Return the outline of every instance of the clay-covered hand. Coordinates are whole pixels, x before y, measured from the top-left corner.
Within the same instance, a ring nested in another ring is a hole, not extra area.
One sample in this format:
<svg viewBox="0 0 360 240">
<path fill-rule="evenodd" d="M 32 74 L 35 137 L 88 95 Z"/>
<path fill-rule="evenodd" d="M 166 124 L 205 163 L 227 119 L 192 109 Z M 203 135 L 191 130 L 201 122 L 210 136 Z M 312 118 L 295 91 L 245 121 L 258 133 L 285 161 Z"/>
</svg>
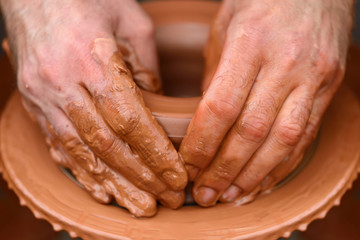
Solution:
<svg viewBox="0 0 360 240">
<path fill-rule="evenodd" d="M 71 169 L 82 184 L 97 200 L 106 203 L 114 197 L 118 204 L 126 208 L 136 216 L 153 216 L 156 212 L 156 200 L 171 208 L 176 208 L 182 205 L 184 200 L 184 189 L 187 183 L 187 173 L 175 149 L 163 130 L 145 106 L 138 86 L 146 90 L 157 92 L 161 90 L 161 84 L 152 72 L 157 73 L 157 64 L 152 23 L 135 0 L 84 1 L 76 0 L 69 1 L 33 0 L 5 1 L 1 3 L 5 17 L 12 59 L 17 75 L 19 89 L 23 96 L 25 107 L 38 122 L 46 133 L 50 151 L 57 162 Z"/>
<path fill-rule="evenodd" d="M 297 165 L 305 149 L 316 135 L 322 116 L 343 78 L 352 19 L 353 1 L 348 0 L 342 1 L 335 0 L 315 1 L 310 0 L 300 1 L 287 0 L 283 1 L 270 0 L 250 1 L 224 0 L 211 29 L 209 41 L 205 51 L 206 61 L 206 76 L 203 85 L 205 92 L 180 148 L 180 153 L 186 164 L 190 179 L 194 180 L 193 195 L 196 202 L 202 206 L 212 206 L 219 200 L 229 202 L 239 199 L 242 203 L 245 197 L 260 188 L 269 188 L 286 175 Z"/>
</svg>

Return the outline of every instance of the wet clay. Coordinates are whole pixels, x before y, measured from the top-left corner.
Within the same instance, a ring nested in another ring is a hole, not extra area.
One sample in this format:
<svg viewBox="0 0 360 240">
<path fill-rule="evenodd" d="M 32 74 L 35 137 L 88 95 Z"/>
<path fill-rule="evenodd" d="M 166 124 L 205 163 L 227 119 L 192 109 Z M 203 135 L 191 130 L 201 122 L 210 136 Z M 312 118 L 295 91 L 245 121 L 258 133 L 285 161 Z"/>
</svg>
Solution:
<svg viewBox="0 0 360 240">
<path fill-rule="evenodd" d="M 101 64 L 105 78 L 105 88 L 93 94 L 84 87 L 78 89 L 82 97 L 80 101 L 71 102 L 66 107 L 66 111 L 74 124 L 80 137 L 70 133 L 58 135 L 50 127 L 49 132 L 54 140 L 49 142 L 52 155 L 62 165 L 71 169 L 79 180 L 92 194 L 96 199 L 103 203 L 108 203 L 112 195 L 119 205 L 126 208 L 137 217 L 150 216 L 156 214 L 156 198 L 164 205 L 174 209 L 180 207 L 184 202 L 184 189 L 187 183 L 187 175 L 176 151 L 163 130 L 145 105 L 140 92 L 135 83 L 144 89 L 159 91 L 160 84 L 154 87 L 154 78 L 150 72 L 146 72 L 139 64 L 130 46 L 120 45 L 120 50 L 111 55 L 117 47 L 111 45 L 109 39 L 96 39 L 93 44 L 92 53 L 97 62 Z M 59 160 L 60 155 L 67 155 L 65 160 Z M 59 144 L 54 143 L 58 140 Z"/>
<path fill-rule="evenodd" d="M 83 85 L 79 86 L 78 90 L 82 97 L 80 101 L 70 102 L 66 107 L 66 111 L 77 129 L 80 139 L 75 132 L 70 131 L 58 134 L 50 123 L 44 128 L 52 158 L 60 165 L 70 169 L 78 180 L 95 199 L 102 203 L 108 203 L 114 198 L 119 205 L 128 209 L 133 215 L 138 217 L 153 216 L 156 212 L 156 198 L 165 206 L 175 209 L 183 205 L 185 196 L 183 191 L 187 183 L 187 174 L 176 151 L 165 133 L 144 103 L 141 93 L 138 88 L 156 93 L 161 93 L 161 86 L 160 81 L 140 64 L 131 45 L 123 40 L 115 45 L 111 39 L 98 38 L 94 40 L 91 46 L 91 53 L 97 63 L 101 65 L 106 81 L 104 81 L 105 88 L 93 94 Z M 8 47 L 4 48 L 11 60 L 10 52 Z M 30 116 L 35 119 L 33 113 L 29 111 Z M 8 46 L 7 40 L 2 45 Z"/>
</svg>

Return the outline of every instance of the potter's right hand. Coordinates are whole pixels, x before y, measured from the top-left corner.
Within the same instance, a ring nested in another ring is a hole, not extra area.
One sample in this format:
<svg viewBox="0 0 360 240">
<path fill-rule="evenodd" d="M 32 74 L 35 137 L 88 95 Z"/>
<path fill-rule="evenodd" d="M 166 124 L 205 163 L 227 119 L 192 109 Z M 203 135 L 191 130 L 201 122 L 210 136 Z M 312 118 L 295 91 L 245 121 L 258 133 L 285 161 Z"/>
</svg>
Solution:
<svg viewBox="0 0 360 240">
<path fill-rule="evenodd" d="M 186 171 L 179 159 L 178 154 L 162 129 L 145 106 L 140 92 L 135 82 L 146 90 L 156 91 L 160 90 L 160 83 L 146 68 L 156 73 L 156 56 L 151 22 L 139 6 L 135 0 L 114 1 L 71 1 L 31 0 L 8 1 L 0 0 L 5 17 L 10 47 L 6 47 L 11 54 L 14 66 L 17 73 L 18 87 L 23 96 L 25 107 L 38 122 L 46 133 L 53 157 L 61 164 L 70 168 L 87 190 L 100 202 L 109 202 L 113 196 L 119 204 L 136 216 L 150 216 L 156 213 L 156 199 L 172 209 L 182 205 L 184 198 L 183 190 L 187 182 Z M 138 62 L 134 55 L 141 56 Z M 121 51 L 116 47 L 121 43 Z M 135 54 L 131 54 L 131 49 L 135 49 Z"/>
<path fill-rule="evenodd" d="M 243 203 L 252 199 L 258 191 L 271 189 L 297 166 L 305 150 L 316 136 L 322 117 L 343 79 L 352 20 L 353 0 L 300 1 L 286 0 L 281 1 L 273 0 L 241 1 L 237 0 L 224 0 L 212 27 L 208 44 L 205 51 L 206 57 L 207 74 L 203 85 L 205 92 L 180 147 L 180 153 L 189 171 L 189 179 L 194 179 L 193 195 L 196 202 L 203 206 L 213 206 L 218 201 Z"/>
</svg>

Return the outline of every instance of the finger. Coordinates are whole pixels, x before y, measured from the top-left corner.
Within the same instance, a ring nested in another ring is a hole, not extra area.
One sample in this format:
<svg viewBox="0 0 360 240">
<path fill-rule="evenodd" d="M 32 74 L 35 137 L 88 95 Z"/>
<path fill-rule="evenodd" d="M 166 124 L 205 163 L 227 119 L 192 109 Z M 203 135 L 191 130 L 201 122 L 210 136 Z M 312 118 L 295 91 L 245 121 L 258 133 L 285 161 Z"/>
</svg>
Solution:
<svg viewBox="0 0 360 240">
<path fill-rule="evenodd" d="M 304 132 L 301 139 L 295 148 L 291 153 L 288 158 L 286 158 L 274 169 L 270 173 L 264 180 L 261 184 L 264 191 L 270 190 L 278 183 L 291 173 L 299 164 L 303 159 L 304 154 L 316 137 L 319 129 L 321 120 L 326 111 L 338 88 L 344 77 L 344 70 L 339 66 L 332 71 L 328 72 L 320 88 L 316 94 L 310 116 Z"/>
<path fill-rule="evenodd" d="M 233 196 L 235 195 L 246 194 L 256 187 L 269 173 L 273 169 L 286 157 L 287 157 L 298 143 L 304 131 L 309 118 L 313 100 L 311 96 L 305 88 L 306 87 L 298 87 L 288 97 L 279 113 L 269 134 L 265 141 L 242 170 L 239 175 L 227 191 L 225 191 L 224 195 L 230 196 L 230 188 L 236 188 L 238 191 L 231 191 L 235 193 L 229 200 L 230 201 L 239 196 Z"/>
<path fill-rule="evenodd" d="M 182 205 L 183 201 L 183 198 L 181 194 L 170 190 L 141 160 L 138 154 L 134 153 L 128 144 L 125 143 L 111 132 L 101 117 L 98 113 L 87 92 L 84 88 L 79 87 L 79 92 L 82 98 L 68 105 L 66 109 L 78 132 L 79 135 L 86 145 L 101 159 L 111 167 L 122 174 L 131 182 L 141 189 L 151 193 L 158 197 L 165 205 L 172 208 L 176 208 Z M 76 147 L 77 146 L 74 142 L 73 147 L 68 147 L 72 151 L 78 151 Z M 99 164 L 95 161 L 92 168 L 96 168 Z"/>
<path fill-rule="evenodd" d="M 180 154 L 187 165 L 190 181 L 198 174 L 198 170 L 206 167 L 214 156 L 218 149 L 222 140 L 230 128 L 238 117 L 254 81 L 258 74 L 260 67 L 260 63 L 258 51 L 246 34 L 238 36 L 232 36 L 227 38 L 218 68 L 212 82 L 200 103 L 192 120 L 180 148 Z M 233 29 L 230 25 L 227 33 L 231 33 Z"/>
<path fill-rule="evenodd" d="M 330 94 L 329 95 L 327 91 L 326 94 L 321 94 L 316 97 L 312 111 L 308 122 L 305 130 L 303 134 L 301 139 L 295 148 L 291 153 L 288 158 L 283 161 L 274 169 L 270 173 L 266 178 L 266 182 L 263 182 L 262 185 L 264 191 L 271 189 L 278 183 L 291 173 L 299 164 L 303 159 L 304 155 L 311 144 L 315 139 L 317 135 L 320 125 L 321 120 L 334 94 Z"/>
<path fill-rule="evenodd" d="M 129 210 L 135 217 L 149 217 L 155 215 L 156 211 L 156 200 L 151 194 L 139 189 L 120 174 L 116 172 L 98 159 L 90 159 L 89 157 L 95 158 L 85 144 L 77 143 L 76 145 L 79 151 L 74 152 L 72 144 L 68 144 L 70 142 L 74 142 L 74 140 L 65 140 L 68 148 L 66 152 L 71 152 L 72 154 L 71 158 L 76 159 L 81 159 L 87 161 L 98 161 L 97 169 L 92 169 L 91 174 L 84 168 L 84 164 L 78 165 L 78 161 L 75 160 L 70 168 L 77 179 L 94 198 L 100 202 L 105 204 L 111 202 L 113 196 L 119 205 Z M 84 163 L 84 161 L 80 161 L 80 163 Z"/>
<path fill-rule="evenodd" d="M 45 140 L 47 145 L 49 148 L 50 155 L 51 155 L 53 160 L 58 164 L 64 167 L 69 168 L 70 168 L 71 164 L 68 160 L 69 158 L 64 154 L 62 154 L 60 145 L 58 141 L 57 142 L 53 133 L 49 127 L 49 124 L 46 118 L 43 114 L 40 108 L 30 101 L 26 97 L 22 96 L 22 103 L 25 109 L 32 120 L 37 122 L 39 124 L 40 128 L 45 136 Z"/>
<path fill-rule="evenodd" d="M 160 80 L 154 73 L 142 66 L 137 57 L 135 51 L 129 42 L 123 39 L 118 39 L 116 44 L 112 38 L 97 38 L 92 42 L 91 47 L 91 53 L 94 58 L 98 64 L 103 64 L 107 65 L 112 56 L 118 49 L 121 53 L 121 55 L 126 64 L 125 66 L 129 68 L 134 80 L 139 87 L 145 90 L 157 93 L 161 93 L 162 89 L 161 82 Z"/>
<path fill-rule="evenodd" d="M 71 169 L 71 171 L 82 186 L 89 192 L 91 196 L 99 202 L 105 204 L 109 204 L 112 200 L 112 196 L 107 193 L 104 187 L 96 180 L 92 174 L 88 172 L 67 154 L 67 152 L 64 147 L 60 142 L 53 138 L 50 145 L 50 153 L 53 159 L 59 164 L 67 168 Z M 85 147 L 83 151 L 87 152 L 86 156 L 93 156 Z"/>
<path fill-rule="evenodd" d="M 100 174 L 99 167 L 94 168 L 95 162 L 98 167 L 99 162 L 95 158 L 94 154 L 78 139 L 80 139 L 71 123 L 61 111 L 57 113 L 52 114 L 52 116 L 56 115 L 56 121 L 50 118 L 54 123 L 54 125 L 50 124 L 44 116 L 40 119 L 38 117 L 38 121 L 46 133 L 48 146 L 51 147 L 49 151 L 53 159 L 59 164 L 70 169 L 77 179 L 85 188 L 98 202 L 106 204 L 112 201 L 112 197 L 108 194 L 103 186 L 99 182 L 95 180 L 93 175 Z M 77 146 L 77 151 L 73 151 L 73 145 Z M 55 124 L 57 132 L 53 129 Z M 56 107 L 52 108 L 56 110 Z M 71 155 L 68 153 L 74 153 Z"/>
<path fill-rule="evenodd" d="M 134 48 L 135 52 L 138 57 L 141 64 L 146 69 L 151 70 L 154 74 L 158 76 L 158 63 L 156 47 L 154 28 L 151 18 L 150 18 L 136 1 L 130 1 L 128 8 L 132 10 L 132 14 L 126 14 L 126 16 L 119 16 L 117 24 L 115 30 L 115 34 L 117 39 L 124 39 L 128 41 L 132 46 Z"/>
<path fill-rule="evenodd" d="M 60 145 L 64 150 L 62 156 L 66 156 L 67 153 L 69 157 L 68 163 L 72 163 L 71 169 L 78 180 L 97 200 L 104 203 L 108 203 L 111 199 L 110 194 L 114 196 L 118 204 L 128 209 L 133 214 L 138 217 L 145 216 L 153 216 L 156 212 L 156 201 L 151 194 L 148 193 L 139 189 L 120 174 L 111 169 L 93 154 L 88 147 L 80 139 L 72 125 L 72 123 L 63 115 L 60 112 L 56 114 L 57 118 L 54 125 L 48 125 L 49 132 L 59 140 L 58 148 Z M 67 126 L 66 131 L 62 126 Z"/>
<path fill-rule="evenodd" d="M 164 131 L 157 122 L 149 110 L 145 106 L 140 92 L 132 80 L 130 73 L 121 57 L 120 53 L 116 53 L 111 58 L 109 65 L 102 63 L 102 67 L 107 80 L 87 87 L 96 104 L 97 110 L 114 132 L 122 138 L 124 142 L 129 143 L 130 146 L 128 151 L 133 150 L 139 154 L 142 160 L 149 168 L 175 191 L 180 191 L 184 189 L 187 183 L 187 176 L 186 171 L 180 160 L 177 152 Z"/>
<path fill-rule="evenodd" d="M 95 160 L 95 156 L 90 151 L 85 144 L 79 143 L 76 144 L 78 150 L 76 155 L 73 149 L 72 144 L 68 144 L 70 142 L 74 143 L 74 138 L 71 140 L 66 140 L 67 146 L 67 151 L 59 149 L 63 158 L 69 152 L 73 153 L 67 161 L 70 165 L 70 169 L 71 169 L 76 178 L 95 199 L 100 202 L 106 204 L 112 201 L 112 196 L 114 196 L 117 203 L 121 206 L 127 208 L 135 217 L 142 217 L 153 216 L 156 212 L 156 201 L 152 195 L 139 189 L 120 174 L 116 172 L 103 163 L 98 159 Z M 81 159 L 87 161 L 97 161 L 98 165 L 96 170 L 94 169 L 89 173 L 84 166 L 84 161 L 80 161 L 81 165 L 78 164 L 79 161 L 75 161 L 70 159 Z M 50 152 L 53 154 L 56 152 L 52 151 Z M 55 155 L 59 156 L 59 152 Z"/>
<path fill-rule="evenodd" d="M 57 135 L 54 131 L 52 126 L 43 114 L 40 108 L 24 97 L 23 98 L 23 104 L 26 110 L 31 114 L 32 118 L 38 122 L 46 137 L 46 142 L 49 148 L 49 152 L 53 159 L 56 163 L 67 168 L 70 168 L 77 179 L 85 188 L 97 201 L 105 204 L 110 202 L 112 198 L 98 182 L 94 179 L 91 176 L 86 170 L 81 167 L 68 155 L 60 141 L 56 137 Z M 57 127 L 62 131 L 62 135 L 64 135 L 73 132 L 71 133 L 77 134 L 73 128 L 67 128 L 66 130 L 62 127 Z M 82 155 L 85 156 L 93 157 L 92 153 Z M 85 154 L 89 148 L 84 148 L 84 152 Z M 65 122 L 60 120 L 59 122 L 63 123 Z"/>
<path fill-rule="evenodd" d="M 104 174 L 98 176 L 102 177 L 105 176 L 102 183 L 106 190 L 114 196 L 116 201 L 119 205 L 124 207 L 130 211 L 134 216 L 139 217 L 150 217 L 155 215 L 157 207 L 155 198 L 151 194 L 141 190 L 134 185 L 124 177 L 120 174 L 117 173 L 110 168 L 107 167 Z"/>
<path fill-rule="evenodd" d="M 274 73 L 273 69 L 264 67 L 261 71 L 253 87 L 240 116 L 228 133 L 215 158 L 196 180 L 193 190 L 195 202 L 203 206 L 208 206 L 215 205 L 222 193 L 227 189 L 237 176 L 243 167 L 263 142 L 267 136 L 280 109 L 284 101 L 294 87 L 294 84 L 282 84 L 287 80 L 288 76 L 281 75 Z"/>
<path fill-rule="evenodd" d="M 159 77 L 154 73 L 150 70 L 141 65 L 139 61 L 135 51 L 131 45 L 131 44 L 126 41 L 118 40 L 118 47 L 123 56 L 123 58 L 130 71 L 132 74 L 134 82 L 141 88 L 148 91 L 156 93 L 162 93 L 162 85 Z"/>
<path fill-rule="evenodd" d="M 225 39 L 226 29 L 227 29 L 233 14 L 232 10 L 227 4 L 228 2 L 223 1 L 212 24 L 211 25 L 208 40 L 205 46 L 204 51 L 205 62 L 203 79 L 202 81 L 201 88 L 204 92 L 208 88 L 217 68 L 221 56 L 221 52 L 222 52 Z"/>
</svg>

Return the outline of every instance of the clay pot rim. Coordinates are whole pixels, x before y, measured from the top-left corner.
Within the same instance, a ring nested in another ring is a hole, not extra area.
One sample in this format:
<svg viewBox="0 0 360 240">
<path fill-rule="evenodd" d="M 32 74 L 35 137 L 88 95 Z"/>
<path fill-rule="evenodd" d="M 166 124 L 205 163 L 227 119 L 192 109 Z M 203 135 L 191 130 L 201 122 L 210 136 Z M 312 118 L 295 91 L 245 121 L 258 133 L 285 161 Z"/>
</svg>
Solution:
<svg viewBox="0 0 360 240">
<path fill-rule="evenodd" d="M 87 193 L 65 176 L 51 160 L 39 129 L 31 121 L 22 107 L 19 94 L 15 94 L 9 101 L 1 119 L 0 132 L 0 138 L 3 174 L 9 185 L 19 197 L 21 204 L 29 207 L 36 217 L 48 220 L 57 231 L 63 229 L 69 231 L 72 237 L 79 236 L 84 237 L 89 236 L 93 239 L 113 239 L 120 236 L 134 238 L 142 237 L 145 231 L 147 235 L 153 238 L 177 238 L 204 237 L 219 233 L 226 237 L 242 239 L 253 239 L 276 238 L 281 236 L 288 237 L 292 231 L 296 229 L 305 230 L 308 224 L 314 219 L 324 217 L 331 207 L 340 203 L 340 198 L 351 185 L 356 176 L 359 169 L 359 157 L 360 131 L 354 131 L 360 128 L 360 110 L 356 99 L 348 88 L 343 87 L 330 107 L 324 120 L 323 133 L 315 156 L 304 169 L 296 177 L 281 188 L 268 195 L 262 196 L 252 203 L 237 208 L 236 204 L 220 204 L 213 208 L 205 209 L 198 207 L 185 207 L 176 211 L 160 207 L 158 215 L 151 219 L 135 220 L 123 209 L 96 203 Z M 29 131 L 23 131 L 13 124 L 16 120 Z M 241 226 L 244 220 L 235 217 L 240 215 L 245 219 L 247 227 Z M 346 148 L 334 147 L 347 141 Z M 291 204 L 289 210 L 284 212 L 283 206 Z M 179 228 L 170 230 L 170 225 L 175 224 Z M 257 219 L 255 223 L 248 219 L 249 216 Z M 293 201 L 302 203 L 294 208 Z M 47 169 L 40 174 L 39 169 Z M 224 222 L 225 217 L 231 224 Z M 354 123 L 349 128 L 349 122 Z M 64 189 L 58 189 L 59 184 Z M 203 222 L 205 218 L 209 222 Z"/>
<path fill-rule="evenodd" d="M 145 91 L 142 91 L 143 98 L 146 105 L 163 128 L 175 145 L 179 145 L 183 138 L 187 130 L 187 128 L 192 118 L 201 99 L 201 97 L 175 97 L 160 95 Z M 153 20 L 155 28 L 166 25 L 170 26 L 174 24 L 180 25 L 199 24 L 202 26 L 209 25 L 210 19 L 212 19 L 216 12 L 220 4 L 216 2 L 204 1 L 184 1 L 177 0 L 173 1 L 155 1 L 143 3 L 142 5 L 147 12 L 154 17 Z M 177 13 L 176 14 L 170 9 L 176 9 Z"/>
<path fill-rule="evenodd" d="M 156 1 L 141 3 L 146 12 L 151 12 L 154 17 L 153 20 L 155 26 L 171 25 L 175 23 L 179 23 L 178 20 L 172 21 L 171 11 L 167 11 L 166 9 L 176 9 L 180 12 L 179 15 L 186 14 L 186 18 L 182 18 L 181 24 L 197 23 L 208 24 L 210 18 L 214 15 L 220 4 L 216 2 L 204 0 L 197 1 L 185 0 L 163 1 Z M 175 97 L 160 95 L 145 91 L 142 91 L 145 103 L 151 110 L 154 116 L 159 116 L 171 118 L 175 121 L 182 118 L 187 119 L 192 118 L 193 115 L 201 99 L 201 96 L 195 97 Z M 191 4 L 191 8 L 187 7 Z M 167 105 L 165 110 L 164 105 Z"/>
<path fill-rule="evenodd" d="M 155 94 L 147 91 L 142 91 L 142 93 L 145 103 L 150 109 L 154 116 L 174 117 L 177 118 L 192 118 L 193 114 L 201 99 L 201 97 L 184 97 L 186 98 L 178 97 L 174 97 Z M 164 110 L 163 105 L 166 104 L 168 109 Z"/>
</svg>

